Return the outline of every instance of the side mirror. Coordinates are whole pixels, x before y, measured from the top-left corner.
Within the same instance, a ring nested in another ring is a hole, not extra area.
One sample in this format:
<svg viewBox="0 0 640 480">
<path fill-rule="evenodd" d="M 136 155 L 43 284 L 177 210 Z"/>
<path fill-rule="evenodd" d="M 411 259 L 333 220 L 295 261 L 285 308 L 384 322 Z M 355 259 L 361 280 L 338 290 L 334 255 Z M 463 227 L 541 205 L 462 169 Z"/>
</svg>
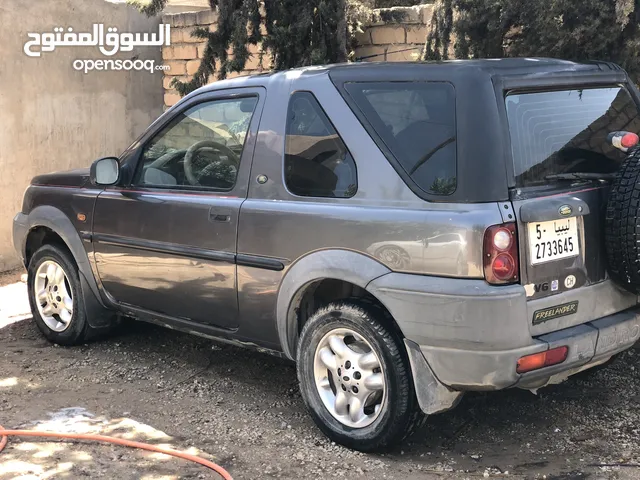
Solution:
<svg viewBox="0 0 640 480">
<path fill-rule="evenodd" d="M 119 160 L 114 157 L 106 157 L 94 161 L 90 169 L 90 178 L 92 183 L 96 185 L 105 185 L 103 186 L 113 185 L 117 183 L 120 177 L 120 169 Z"/>
</svg>

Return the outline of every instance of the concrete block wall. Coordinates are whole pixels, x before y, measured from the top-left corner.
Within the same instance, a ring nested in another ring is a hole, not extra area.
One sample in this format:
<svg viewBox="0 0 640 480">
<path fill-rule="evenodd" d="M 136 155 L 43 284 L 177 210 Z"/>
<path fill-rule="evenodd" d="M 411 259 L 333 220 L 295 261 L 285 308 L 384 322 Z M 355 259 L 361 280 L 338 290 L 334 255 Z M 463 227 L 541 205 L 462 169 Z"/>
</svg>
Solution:
<svg viewBox="0 0 640 480">
<path fill-rule="evenodd" d="M 415 61 L 421 58 L 434 9 L 434 4 L 424 4 L 411 7 L 399 7 L 385 8 L 374 10 L 374 20 L 363 28 L 363 32 L 355 34 L 358 44 L 355 52 L 356 58 L 363 61 Z"/>
<path fill-rule="evenodd" d="M 163 15 L 163 23 L 171 24 L 171 46 L 164 46 L 162 50 L 163 63 L 171 68 L 165 71 L 163 80 L 165 108 L 174 105 L 181 97 L 171 84 L 175 78 L 181 81 L 188 81 L 192 79 L 193 74 L 197 72 L 207 43 L 191 35 L 194 29 L 200 27 L 206 27 L 212 31 L 216 28 L 217 18 L 217 13 L 209 10 L 205 11 Z M 261 72 L 271 68 L 270 57 L 262 52 L 261 45 L 249 45 L 249 51 L 251 56 L 242 72 L 230 72 L 226 78 L 233 78 L 238 76 Z M 208 80 L 212 82 L 216 80 L 215 75 Z M 229 55 L 233 55 L 233 51 L 229 50 Z"/>
<path fill-rule="evenodd" d="M 358 45 L 355 51 L 356 58 L 365 61 L 415 61 L 421 58 L 428 30 L 434 10 L 434 4 L 430 3 L 409 7 L 396 7 L 376 9 L 371 22 L 363 27 L 363 31 L 356 34 Z M 204 53 L 206 43 L 192 37 L 191 32 L 197 27 L 216 28 L 217 14 L 212 11 L 201 11 L 176 14 L 163 15 L 163 23 L 171 24 L 171 46 L 162 48 L 163 63 L 171 68 L 164 72 L 163 84 L 165 108 L 172 106 L 180 99 L 180 94 L 170 85 L 175 78 L 181 81 L 188 81 L 197 70 Z M 237 73 L 230 73 L 227 78 L 270 70 L 270 58 L 259 45 L 249 47 L 251 55 L 244 71 Z"/>
</svg>

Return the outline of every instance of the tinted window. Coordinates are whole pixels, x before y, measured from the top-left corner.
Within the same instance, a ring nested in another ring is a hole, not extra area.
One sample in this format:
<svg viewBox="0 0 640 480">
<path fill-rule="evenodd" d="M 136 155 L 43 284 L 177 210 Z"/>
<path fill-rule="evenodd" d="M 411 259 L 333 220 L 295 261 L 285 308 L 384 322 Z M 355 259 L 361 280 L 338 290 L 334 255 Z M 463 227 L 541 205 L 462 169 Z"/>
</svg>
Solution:
<svg viewBox="0 0 640 480">
<path fill-rule="evenodd" d="M 452 85 L 444 83 L 406 82 L 376 82 L 374 83 L 347 83 L 345 88 L 375 132 L 381 139 L 403 169 L 424 192 L 440 195 L 452 194 L 456 187 L 456 139 L 455 116 L 455 93 Z"/>
<path fill-rule="evenodd" d="M 143 152 L 142 166 L 138 175 L 138 184 L 148 186 L 169 186 L 193 188 L 209 188 L 221 190 L 230 190 L 234 186 L 243 149 L 251 118 L 257 102 L 257 96 L 244 98 L 217 100 L 200 104 L 179 114 L 156 136 L 148 143 Z"/>
<path fill-rule="evenodd" d="M 506 96 L 506 106 L 510 131 L 515 178 L 518 187 L 546 184 L 553 180 L 545 179 L 546 176 L 562 173 L 610 173 L 616 171 L 625 155 L 607 142 L 606 137 L 611 131 L 624 130 L 640 133 L 640 122 L 636 105 L 626 90 L 621 87 L 581 89 L 515 94 Z"/>
<path fill-rule="evenodd" d="M 286 186 L 294 195 L 318 197 L 351 197 L 356 193 L 357 187 L 356 167 L 354 160 L 314 96 L 308 92 L 295 92 L 289 102 L 286 132 L 285 173 Z"/>
</svg>

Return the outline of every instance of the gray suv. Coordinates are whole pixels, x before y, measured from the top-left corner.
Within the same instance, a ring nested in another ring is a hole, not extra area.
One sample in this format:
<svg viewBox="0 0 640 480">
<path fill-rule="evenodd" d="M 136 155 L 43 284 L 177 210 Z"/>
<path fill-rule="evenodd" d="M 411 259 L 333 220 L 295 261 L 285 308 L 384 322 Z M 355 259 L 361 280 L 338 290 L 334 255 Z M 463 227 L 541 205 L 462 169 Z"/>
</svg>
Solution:
<svg viewBox="0 0 640 480">
<path fill-rule="evenodd" d="M 215 82 L 190 94 L 166 112 L 118 158 L 100 158 L 88 169 L 34 177 L 14 222 L 14 243 L 28 270 L 28 288 L 34 319 L 46 338 L 60 345 L 73 345 L 106 334 L 125 317 L 146 321 L 296 360 L 302 397 L 319 428 L 334 441 L 365 452 L 396 444 L 422 424 L 426 416 L 451 409 L 466 391 L 486 391 L 517 387 L 534 390 L 604 362 L 634 344 L 640 335 L 638 249 L 637 134 L 640 130 L 637 91 L 622 69 L 606 62 L 577 63 L 548 59 L 506 59 L 405 64 L 376 63 L 313 67 Z"/>
</svg>

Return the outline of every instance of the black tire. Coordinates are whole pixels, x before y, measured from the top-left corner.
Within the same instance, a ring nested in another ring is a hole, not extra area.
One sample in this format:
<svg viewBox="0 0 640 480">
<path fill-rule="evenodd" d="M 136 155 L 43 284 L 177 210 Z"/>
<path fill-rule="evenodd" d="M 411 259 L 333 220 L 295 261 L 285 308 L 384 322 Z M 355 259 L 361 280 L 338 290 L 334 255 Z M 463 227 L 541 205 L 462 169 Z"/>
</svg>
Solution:
<svg viewBox="0 0 640 480">
<path fill-rule="evenodd" d="M 105 333 L 104 329 L 99 330 L 93 329 L 88 322 L 77 267 L 71 255 L 64 250 L 54 245 L 45 245 L 35 252 L 29 262 L 27 283 L 29 300 L 33 317 L 39 329 L 48 340 L 56 344 L 67 346 L 82 344 Z M 57 332 L 48 327 L 39 312 L 34 287 L 35 277 L 38 267 L 47 260 L 52 260 L 62 267 L 66 276 L 71 292 L 73 304 L 73 313 L 68 327 L 61 332 Z"/>
<path fill-rule="evenodd" d="M 424 424 L 426 417 L 418 407 L 412 379 L 409 361 L 400 336 L 386 325 L 391 325 L 388 313 L 377 304 L 354 300 L 349 300 L 330 304 L 319 310 L 307 321 L 302 330 L 298 344 L 297 355 L 297 371 L 300 389 L 307 408 L 318 427 L 332 440 L 349 448 L 365 452 L 378 451 L 397 444 L 413 433 L 417 428 Z M 315 384 L 314 369 L 314 355 L 321 339 L 334 328 L 348 328 L 358 333 L 369 343 L 377 355 L 384 373 L 386 397 L 379 415 L 370 425 L 360 428 L 348 427 L 336 419 L 323 404 Z"/>
<path fill-rule="evenodd" d="M 606 210 L 605 225 L 605 243 L 609 275 L 612 280 L 625 289 L 635 294 L 640 293 L 640 250 L 639 246 L 640 234 L 640 149 L 636 148 L 630 152 L 617 173 L 612 183 Z"/>
</svg>

